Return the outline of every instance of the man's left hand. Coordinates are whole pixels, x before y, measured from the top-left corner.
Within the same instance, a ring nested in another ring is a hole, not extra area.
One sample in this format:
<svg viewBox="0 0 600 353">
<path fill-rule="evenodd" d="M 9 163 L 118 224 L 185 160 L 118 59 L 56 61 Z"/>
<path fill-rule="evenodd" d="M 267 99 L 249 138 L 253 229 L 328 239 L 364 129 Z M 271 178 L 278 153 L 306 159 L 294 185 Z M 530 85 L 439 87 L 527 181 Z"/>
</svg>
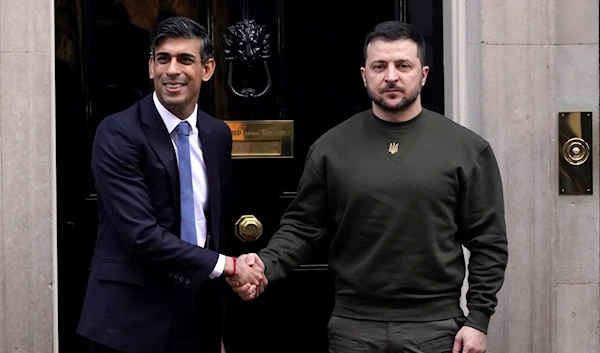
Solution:
<svg viewBox="0 0 600 353">
<path fill-rule="evenodd" d="M 467 326 L 463 326 L 458 332 L 455 338 L 454 344 L 453 348 L 452 353 L 485 353 L 487 348 L 486 347 L 486 334 L 476 329 Z"/>
</svg>

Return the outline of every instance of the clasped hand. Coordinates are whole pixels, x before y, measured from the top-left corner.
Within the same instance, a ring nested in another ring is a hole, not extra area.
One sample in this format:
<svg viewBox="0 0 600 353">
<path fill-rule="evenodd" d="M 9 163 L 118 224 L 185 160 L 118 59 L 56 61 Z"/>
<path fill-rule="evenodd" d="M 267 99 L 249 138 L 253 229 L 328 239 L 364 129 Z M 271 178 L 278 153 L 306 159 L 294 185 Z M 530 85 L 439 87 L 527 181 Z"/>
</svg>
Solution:
<svg viewBox="0 0 600 353">
<path fill-rule="evenodd" d="M 244 300 L 251 300 L 256 298 L 263 292 L 269 282 L 264 274 L 264 264 L 258 255 L 254 253 L 241 255 L 237 260 L 237 269 L 235 275 L 227 277 L 226 281 L 239 296 Z"/>
</svg>

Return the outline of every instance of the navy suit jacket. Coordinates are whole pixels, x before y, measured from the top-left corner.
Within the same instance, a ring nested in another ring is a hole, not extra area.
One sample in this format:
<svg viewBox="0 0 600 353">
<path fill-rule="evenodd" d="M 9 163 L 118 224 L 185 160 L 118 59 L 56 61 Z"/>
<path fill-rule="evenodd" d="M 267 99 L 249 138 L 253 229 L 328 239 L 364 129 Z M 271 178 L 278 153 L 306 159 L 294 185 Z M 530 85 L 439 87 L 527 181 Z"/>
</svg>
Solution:
<svg viewBox="0 0 600 353">
<path fill-rule="evenodd" d="M 209 195 L 208 230 L 211 244 L 208 249 L 192 245 L 180 239 L 179 175 L 175 151 L 168 132 L 153 102 L 152 95 L 148 95 L 126 110 L 107 117 L 98 125 L 92 152 L 92 171 L 96 182 L 98 202 L 99 226 L 95 250 L 92 258 L 90 276 L 77 332 L 87 338 L 123 352 L 158 352 L 166 343 L 174 321 L 186 300 L 209 301 L 201 304 L 212 308 L 219 307 L 219 295 L 206 295 L 203 291 L 218 292 L 225 289 L 223 279 L 209 279 L 220 253 L 225 253 L 224 244 L 230 224 L 228 218 L 228 206 L 231 152 L 231 131 L 225 123 L 199 110 L 197 123 L 206 165 Z"/>
</svg>

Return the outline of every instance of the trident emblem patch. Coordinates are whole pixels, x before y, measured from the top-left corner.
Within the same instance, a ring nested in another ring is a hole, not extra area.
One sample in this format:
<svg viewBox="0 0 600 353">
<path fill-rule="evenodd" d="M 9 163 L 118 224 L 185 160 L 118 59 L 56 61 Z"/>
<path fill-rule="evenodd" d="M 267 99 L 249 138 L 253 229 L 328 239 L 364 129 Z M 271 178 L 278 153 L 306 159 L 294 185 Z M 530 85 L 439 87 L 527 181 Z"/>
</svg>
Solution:
<svg viewBox="0 0 600 353">
<path fill-rule="evenodd" d="M 388 152 L 393 155 L 394 154 L 398 152 L 398 143 L 396 142 L 390 142 Z"/>
</svg>

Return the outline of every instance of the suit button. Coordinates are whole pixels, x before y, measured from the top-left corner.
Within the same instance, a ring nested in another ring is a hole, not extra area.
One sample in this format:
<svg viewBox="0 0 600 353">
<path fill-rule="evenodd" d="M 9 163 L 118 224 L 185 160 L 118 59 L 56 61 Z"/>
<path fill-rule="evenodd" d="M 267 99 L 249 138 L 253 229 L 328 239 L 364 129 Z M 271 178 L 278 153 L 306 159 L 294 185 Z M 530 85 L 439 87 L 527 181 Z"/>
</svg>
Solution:
<svg viewBox="0 0 600 353">
<path fill-rule="evenodd" d="M 190 284 L 190 280 L 188 279 L 185 280 L 185 285 L 189 285 Z"/>
</svg>

